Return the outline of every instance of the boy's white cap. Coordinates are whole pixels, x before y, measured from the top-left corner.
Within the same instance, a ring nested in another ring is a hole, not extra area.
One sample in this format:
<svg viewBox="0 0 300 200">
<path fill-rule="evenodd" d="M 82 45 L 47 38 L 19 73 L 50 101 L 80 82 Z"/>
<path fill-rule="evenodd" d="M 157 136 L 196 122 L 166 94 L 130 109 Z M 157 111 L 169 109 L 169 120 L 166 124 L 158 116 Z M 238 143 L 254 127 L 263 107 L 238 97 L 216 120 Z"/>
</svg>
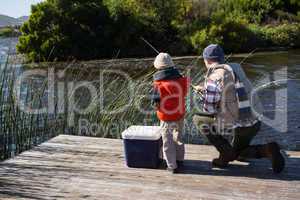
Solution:
<svg viewBox="0 0 300 200">
<path fill-rule="evenodd" d="M 173 67 L 175 66 L 170 55 L 166 53 L 160 53 L 156 58 L 154 62 L 154 67 L 157 69 L 162 69 L 166 68 Z"/>
</svg>

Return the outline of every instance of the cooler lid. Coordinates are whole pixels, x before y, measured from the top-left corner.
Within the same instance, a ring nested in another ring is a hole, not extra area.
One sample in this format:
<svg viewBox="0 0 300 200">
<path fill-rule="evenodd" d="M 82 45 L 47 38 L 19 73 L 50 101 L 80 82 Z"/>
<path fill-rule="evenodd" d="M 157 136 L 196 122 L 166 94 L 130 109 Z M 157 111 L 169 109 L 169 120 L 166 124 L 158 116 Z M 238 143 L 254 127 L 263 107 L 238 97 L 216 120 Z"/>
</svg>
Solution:
<svg viewBox="0 0 300 200">
<path fill-rule="evenodd" d="M 123 132 L 122 133 L 122 137 L 123 139 L 134 140 L 151 140 L 156 141 L 154 140 L 159 140 L 161 136 L 161 127 L 157 126 L 131 126 Z"/>
</svg>

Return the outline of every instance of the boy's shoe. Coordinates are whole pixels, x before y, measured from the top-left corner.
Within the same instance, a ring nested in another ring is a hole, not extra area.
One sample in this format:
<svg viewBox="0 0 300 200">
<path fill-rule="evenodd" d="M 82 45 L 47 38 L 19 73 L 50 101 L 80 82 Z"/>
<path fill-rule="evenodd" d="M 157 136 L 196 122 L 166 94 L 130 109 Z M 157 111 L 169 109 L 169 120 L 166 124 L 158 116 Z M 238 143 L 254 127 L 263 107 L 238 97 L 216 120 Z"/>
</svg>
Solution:
<svg viewBox="0 0 300 200">
<path fill-rule="evenodd" d="M 176 161 L 178 169 L 179 168 L 183 168 L 184 166 L 184 161 Z M 163 160 L 164 161 L 160 162 L 160 168 L 166 168 L 164 169 L 168 168 L 167 163 Z"/>
<path fill-rule="evenodd" d="M 177 168 L 175 169 L 167 168 L 167 171 L 172 174 L 178 174 L 179 173 L 179 169 Z"/>
<path fill-rule="evenodd" d="M 184 161 L 176 161 L 178 168 L 180 168 L 184 167 Z"/>
<path fill-rule="evenodd" d="M 166 161 L 164 160 L 163 159 L 160 163 L 159 168 L 162 169 L 166 169 L 168 167 Z"/>
</svg>

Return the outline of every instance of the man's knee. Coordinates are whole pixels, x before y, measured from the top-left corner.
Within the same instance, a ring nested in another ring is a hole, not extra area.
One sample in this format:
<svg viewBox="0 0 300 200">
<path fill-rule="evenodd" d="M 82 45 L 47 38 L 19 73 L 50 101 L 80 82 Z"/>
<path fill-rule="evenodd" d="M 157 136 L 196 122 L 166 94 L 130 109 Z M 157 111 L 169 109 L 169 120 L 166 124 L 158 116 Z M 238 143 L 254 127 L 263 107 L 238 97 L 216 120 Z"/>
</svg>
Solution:
<svg viewBox="0 0 300 200">
<path fill-rule="evenodd" d="M 200 132 L 201 134 L 206 135 L 211 133 L 214 121 L 214 119 L 210 117 L 201 116 L 197 115 L 196 114 L 193 118 L 193 122 L 196 127 Z"/>
</svg>

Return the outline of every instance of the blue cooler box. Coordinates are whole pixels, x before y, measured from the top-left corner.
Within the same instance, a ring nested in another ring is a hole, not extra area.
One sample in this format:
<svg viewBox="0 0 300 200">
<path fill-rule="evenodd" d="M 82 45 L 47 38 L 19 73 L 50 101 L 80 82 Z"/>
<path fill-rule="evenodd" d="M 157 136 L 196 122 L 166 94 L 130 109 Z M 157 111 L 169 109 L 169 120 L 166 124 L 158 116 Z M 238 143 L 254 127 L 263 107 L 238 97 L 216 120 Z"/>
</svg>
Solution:
<svg viewBox="0 0 300 200">
<path fill-rule="evenodd" d="M 128 167 L 137 168 L 153 168 L 151 169 L 158 168 L 161 160 L 160 154 L 161 155 L 162 140 L 160 132 L 161 128 L 157 126 L 131 126 L 121 134 L 123 139 L 126 163 Z"/>
</svg>

